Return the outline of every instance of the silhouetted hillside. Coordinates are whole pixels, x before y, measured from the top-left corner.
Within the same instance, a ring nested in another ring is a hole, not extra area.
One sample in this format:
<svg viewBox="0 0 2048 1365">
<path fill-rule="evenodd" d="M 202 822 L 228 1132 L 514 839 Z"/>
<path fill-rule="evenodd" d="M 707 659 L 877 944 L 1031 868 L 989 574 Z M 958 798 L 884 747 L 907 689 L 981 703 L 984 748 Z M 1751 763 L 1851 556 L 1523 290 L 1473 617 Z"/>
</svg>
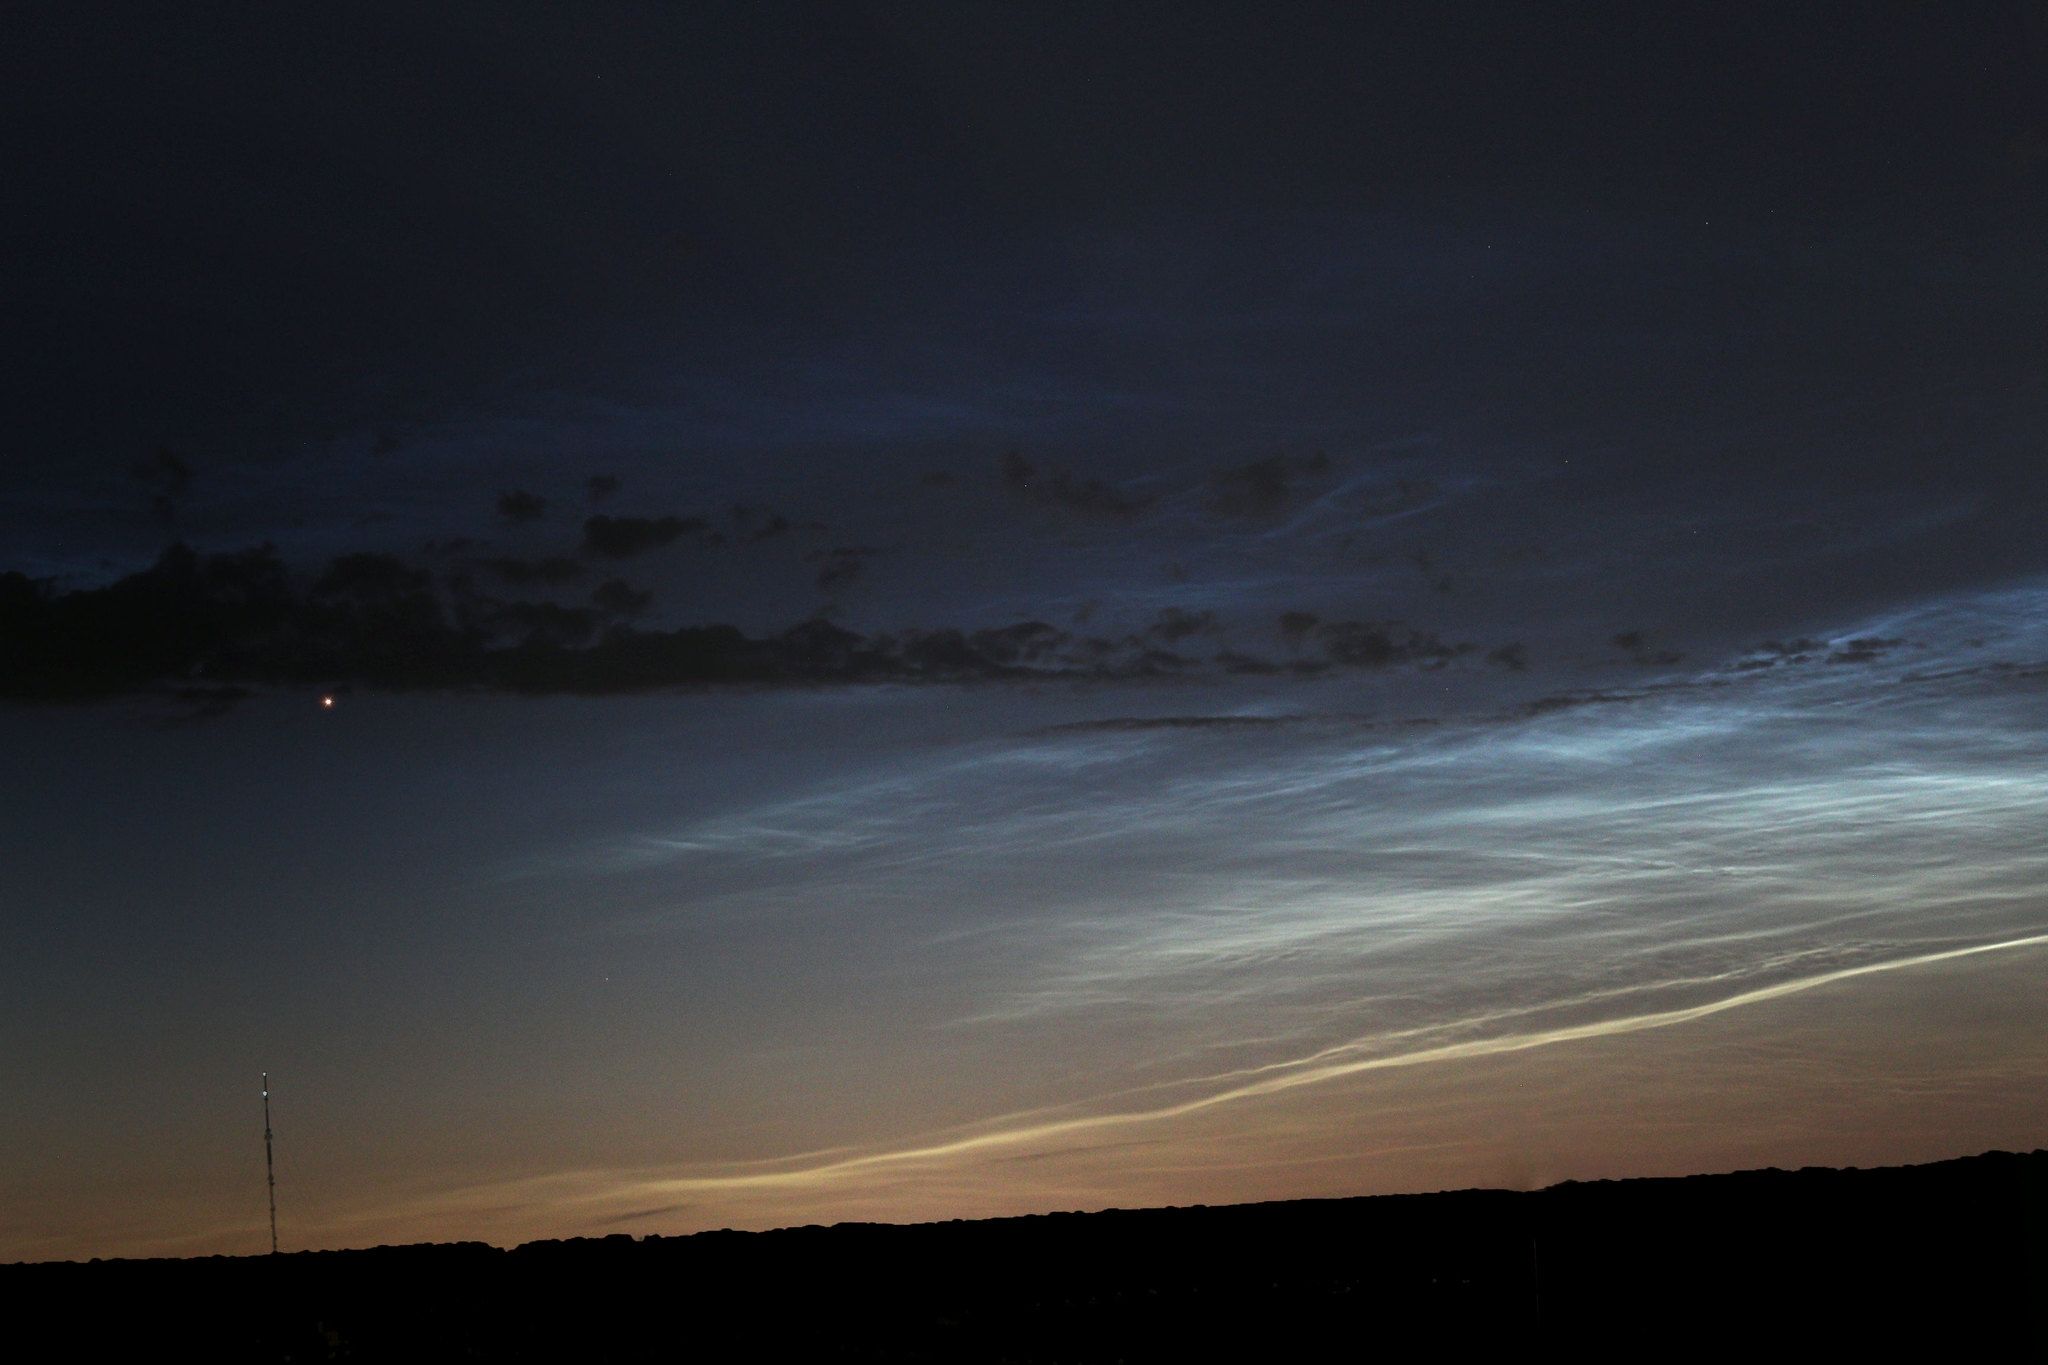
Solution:
<svg viewBox="0 0 2048 1365">
<path fill-rule="evenodd" d="M 2048 1359 L 2048 1150 L 1871 1170 L 1768 1170 L 1696 1178 L 1564 1184 L 1533 1193 L 1490 1191 L 1040 1216 L 911 1226 L 863 1225 L 530 1243 L 509 1251 L 472 1243 L 232 1258 L 0 1266 L 10 1346 L 48 1335 L 50 1358 L 270 1360 L 593 1360 L 756 1359 L 1065 1361 L 1367 1359 L 1392 1351 L 1467 1354 L 1532 1351 L 1664 1359 L 1726 1349 L 1774 1356 L 1787 1346 L 1941 1349 L 1955 1358 Z"/>
</svg>

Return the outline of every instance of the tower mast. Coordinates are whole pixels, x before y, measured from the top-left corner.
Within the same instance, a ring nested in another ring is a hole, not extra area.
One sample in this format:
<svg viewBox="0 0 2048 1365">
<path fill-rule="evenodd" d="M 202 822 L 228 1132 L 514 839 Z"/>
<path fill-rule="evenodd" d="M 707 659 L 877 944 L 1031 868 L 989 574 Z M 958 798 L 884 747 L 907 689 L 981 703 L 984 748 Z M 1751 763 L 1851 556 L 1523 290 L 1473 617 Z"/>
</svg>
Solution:
<svg viewBox="0 0 2048 1365">
<path fill-rule="evenodd" d="M 264 1135 L 269 1206 L 271 1254 L 275 1255 L 278 1251 L 274 1166 L 267 1072 L 262 1074 L 262 1093 L 264 1116 Z"/>
</svg>

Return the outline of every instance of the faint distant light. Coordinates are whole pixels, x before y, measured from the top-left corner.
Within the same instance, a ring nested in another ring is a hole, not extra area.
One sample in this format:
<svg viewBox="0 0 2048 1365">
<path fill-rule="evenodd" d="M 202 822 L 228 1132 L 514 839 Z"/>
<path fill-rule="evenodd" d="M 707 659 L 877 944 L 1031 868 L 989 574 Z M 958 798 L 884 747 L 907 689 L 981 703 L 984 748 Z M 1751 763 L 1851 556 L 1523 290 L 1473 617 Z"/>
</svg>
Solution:
<svg viewBox="0 0 2048 1365">
<path fill-rule="evenodd" d="M 331 695 L 323 695 L 320 699 L 320 706 L 324 709 L 332 709 L 335 705 L 335 698 Z"/>
</svg>

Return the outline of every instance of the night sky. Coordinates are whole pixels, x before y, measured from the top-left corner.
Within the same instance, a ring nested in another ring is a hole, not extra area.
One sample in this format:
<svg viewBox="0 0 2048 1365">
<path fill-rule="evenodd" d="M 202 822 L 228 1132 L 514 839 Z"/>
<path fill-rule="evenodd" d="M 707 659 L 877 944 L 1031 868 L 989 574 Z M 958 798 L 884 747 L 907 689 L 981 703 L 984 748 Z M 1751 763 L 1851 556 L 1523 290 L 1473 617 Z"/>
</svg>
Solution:
<svg viewBox="0 0 2048 1365">
<path fill-rule="evenodd" d="M 1741 1168 L 1924 1160 L 2048 1141 L 2048 16 L 2042 4 L 1217 6 L 1173 5 L 15 5 L 0 80 L 8 174 L 0 537 L 0 1260 L 267 1250 L 258 1072 L 272 1074 L 283 1246 L 643 1233 L 1434 1189 Z"/>
</svg>

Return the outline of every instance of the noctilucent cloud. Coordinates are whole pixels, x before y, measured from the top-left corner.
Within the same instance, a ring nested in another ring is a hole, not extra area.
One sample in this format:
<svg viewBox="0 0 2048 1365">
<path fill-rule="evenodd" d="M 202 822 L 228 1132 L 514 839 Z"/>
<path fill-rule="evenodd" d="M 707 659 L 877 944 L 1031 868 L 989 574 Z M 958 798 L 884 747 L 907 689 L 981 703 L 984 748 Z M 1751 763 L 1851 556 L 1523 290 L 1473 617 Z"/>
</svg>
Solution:
<svg viewBox="0 0 2048 1365">
<path fill-rule="evenodd" d="M 1385 1192 L 1783 1165 L 1891 1163 L 2042 1144 L 2048 1103 L 2048 292 L 2041 9 L 1901 7 L 1823 21 L 1765 7 L 1646 19 L 1630 7 L 1276 16 L 1250 7 L 774 7 L 721 11 L 272 7 L 212 23 L 63 6 L 29 13 L 9 67 L 13 339 L 0 492 L 0 1259 L 260 1252 L 268 1245 L 256 1076 L 270 1072 L 284 1246 L 645 1233 Z"/>
</svg>

